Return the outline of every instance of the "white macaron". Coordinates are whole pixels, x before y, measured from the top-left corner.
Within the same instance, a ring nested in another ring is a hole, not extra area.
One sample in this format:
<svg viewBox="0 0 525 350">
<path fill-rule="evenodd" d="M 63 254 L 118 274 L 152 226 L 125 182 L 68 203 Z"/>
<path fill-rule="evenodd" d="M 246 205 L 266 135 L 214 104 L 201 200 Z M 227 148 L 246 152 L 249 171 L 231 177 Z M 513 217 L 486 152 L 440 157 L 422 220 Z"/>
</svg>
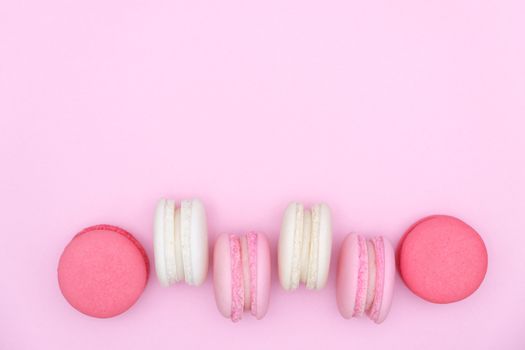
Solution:
<svg viewBox="0 0 525 350">
<path fill-rule="evenodd" d="M 304 283 L 308 289 L 320 289 L 325 286 L 328 278 L 331 253 L 332 237 L 331 216 L 329 207 L 325 204 L 318 204 L 309 209 L 305 209 L 302 204 L 293 202 L 289 205 L 284 213 L 279 242 L 278 253 L 279 276 L 282 287 L 286 290 L 293 290 L 297 288 L 300 282 Z"/>
<path fill-rule="evenodd" d="M 156 273 L 161 285 L 166 287 L 178 282 L 184 281 L 188 284 L 197 286 L 203 283 L 206 278 L 208 269 L 208 238 L 205 209 L 202 203 L 196 199 L 182 201 L 179 208 L 173 200 L 160 199 L 157 205 L 154 221 L 154 249 Z"/>
</svg>

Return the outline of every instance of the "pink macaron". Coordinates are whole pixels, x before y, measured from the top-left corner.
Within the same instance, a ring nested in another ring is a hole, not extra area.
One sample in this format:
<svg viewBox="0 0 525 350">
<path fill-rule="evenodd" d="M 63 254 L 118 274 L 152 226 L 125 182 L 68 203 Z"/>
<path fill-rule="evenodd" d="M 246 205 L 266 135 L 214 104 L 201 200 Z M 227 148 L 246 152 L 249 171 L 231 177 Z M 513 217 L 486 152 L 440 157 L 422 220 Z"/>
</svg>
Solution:
<svg viewBox="0 0 525 350">
<path fill-rule="evenodd" d="M 128 232 L 120 228 L 109 225 L 95 225 L 87 228 L 77 234 L 65 248 L 60 258 L 58 266 L 58 280 L 61 291 L 66 300 L 77 310 L 87 315 L 100 318 L 106 318 L 118 315 L 129 309 L 137 300 L 145 288 L 149 272 L 149 262 L 145 251 L 139 242 Z"/>
<path fill-rule="evenodd" d="M 428 301 L 441 304 L 455 302 L 466 298 L 479 288 L 486 274 L 488 263 L 488 257 L 485 245 L 481 237 L 474 229 L 464 222 L 454 217 L 443 215 L 434 215 L 419 220 L 408 229 L 398 246 L 398 257 L 400 273 L 402 278 L 410 290 L 422 298 Z"/>
<path fill-rule="evenodd" d="M 395 257 L 393 248 L 387 239 L 383 237 L 376 237 L 368 240 L 357 234 L 351 234 L 346 237 L 341 248 L 337 274 L 337 288 L 336 288 L 338 308 L 343 317 L 347 318 L 358 317 L 367 314 L 370 319 L 377 323 L 383 322 L 389 312 L 392 298 L 395 275 Z"/>
<path fill-rule="evenodd" d="M 270 257 L 270 251 L 268 241 L 265 234 L 249 233 L 241 236 L 223 234 L 217 239 L 214 250 L 213 274 L 215 297 L 218 309 L 223 316 L 235 322 L 241 319 L 244 311 L 248 311 L 258 319 L 263 318 L 267 311 L 269 300 L 271 268 Z"/>
</svg>

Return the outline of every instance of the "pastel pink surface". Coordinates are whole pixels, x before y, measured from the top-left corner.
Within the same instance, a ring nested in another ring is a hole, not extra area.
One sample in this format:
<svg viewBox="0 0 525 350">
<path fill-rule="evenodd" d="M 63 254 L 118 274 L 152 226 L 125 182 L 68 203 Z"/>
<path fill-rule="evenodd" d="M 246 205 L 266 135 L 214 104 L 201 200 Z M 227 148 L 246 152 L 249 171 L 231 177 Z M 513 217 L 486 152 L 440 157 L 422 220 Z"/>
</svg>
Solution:
<svg viewBox="0 0 525 350">
<path fill-rule="evenodd" d="M 131 307 L 138 299 L 145 287 L 148 277 L 148 259 L 141 245 L 127 232 L 117 227 L 106 225 L 98 225 L 86 229 L 77 235 L 73 239 L 66 247 L 60 258 L 58 269 L 58 280 L 61 291 L 68 302 L 79 311 L 90 316 L 102 318 L 112 317 L 122 313 Z"/>
<path fill-rule="evenodd" d="M 1 283 L 0 349 L 114 349 L 141 350 L 159 347 L 214 349 L 341 349 L 426 349 L 523 350 L 525 342 L 525 261 L 523 257 L 525 217 L 524 100 L 525 69 L 524 0 L 356 1 L 310 1 L 288 0 L 245 1 L 175 0 L 125 1 L 1 0 L 0 5 L 0 258 Z M 334 234 L 330 274 L 326 288 L 317 293 L 301 288 L 290 294 L 282 290 L 272 265 L 271 309 L 260 322 L 248 315 L 236 325 L 220 317 L 213 296 L 212 274 L 200 288 L 179 284 L 163 289 L 152 276 L 139 302 L 123 315 L 105 321 L 82 316 L 65 302 L 56 282 L 57 260 L 74 231 L 97 222 L 115 222 L 131 230 L 152 258 L 152 216 L 158 198 L 201 198 L 207 210 L 210 243 L 222 232 L 266 231 L 274 262 L 283 210 L 291 199 L 313 204 L 323 201 L 331 206 Z M 365 317 L 350 323 L 341 317 L 335 302 L 338 252 L 347 232 L 380 233 L 395 245 L 412 221 L 436 211 L 461 217 L 480 232 L 490 253 L 490 267 L 481 288 L 462 302 L 436 306 L 417 297 L 396 277 L 394 301 L 387 320 L 378 327 Z"/>
<path fill-rule="evenodd" d="M 436 303 L 449 303 L 461 300 L 469 296 L 478 289 L 486 274 L 488 263 L 487 251 L 484 242 L 474 229 L 459 219 L 449 216 L 437 215 L 421 220 L 408 231 L 403 238 L 399 251 L 399 259 L 400 273 L 407 286 L 417 295 L 429 301 Z"/>
</svg>

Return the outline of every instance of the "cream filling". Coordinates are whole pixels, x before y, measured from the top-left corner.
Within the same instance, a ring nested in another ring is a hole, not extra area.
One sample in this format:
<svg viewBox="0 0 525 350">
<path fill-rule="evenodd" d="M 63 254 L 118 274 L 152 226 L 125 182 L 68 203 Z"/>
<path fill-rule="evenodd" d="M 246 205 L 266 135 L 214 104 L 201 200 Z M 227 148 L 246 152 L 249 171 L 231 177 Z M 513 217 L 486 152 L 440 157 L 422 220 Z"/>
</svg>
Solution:
<svg viewBox="0 0 525 350">
<path fill-rule="evenodd" d="M 291 289 L 297 288 L 300 282 L 305 283 L 308 289 L 317 289 L 319 248 L 320 222 L 320 206 L 316 205 L 310 210 L 304 208 L 301 204 L 297 204 L 292 263 Z"/>
<path fill-rule="evenodd" d="M 193 279 L 191 259 L 191 226 L 192 204 L 192 200 L 183 200 L 181 203 L 180 214 L 181 226 L 180 224 L 181 232 L 181 243 L 182 259 L 184 275 L 186 283 L 193 285 Z"/>
<path fill-rule="evenodd" d="M 297 288 L 299 284 L 301 273 L 301 261 L 300 261 L 302 249 L 303 241 L 304 219 L 303 220 L 304 213 L 304 209 L 302 204 L 296 203 L 296 219 L 294 235 L 294 239 L 292 261 L 291 287 L 292 290 Z"/>
<path fill-rule="evenodd" d="M 177 269 L 175 247 L 174 233 L 175 229 L 174 215 L 175 209 L 175 204 L 173 200 L 167 200 L 164 205 L 163 220 L 164 249 L 164 254 L 166 270 L 166 274 L 169 286 L 170 285 L 178 281 L 177 278 Z"/>
<path fill-rule="evenodd" d="M 301 253 L 300 268 L 301 269 L 300 276 L 300 281 L 303 283 L 307 283 L 308 275 L 308 266 L 310 251 L 311 229 L 311 223 L 312 219 L 310 210 L 305 210 L 303 214 L 303 241 Z"/>
<path fill-rule="evenodd" d="M 316 205 L 312 207 L 311 233 L 310 246 L 310 251 L 308 267 L 308 278 L 305 286 L 309 289 L 313 289 L 317 288 L 318 272 L 319 245 L 320 227 L 320 205 Z"/>
<path fill-rule="evenodd" d="M 176 265 L 176 281 L 179 282 L 184 280 L 184 273 L 182 257 L 181 236 L 181 227 L 180 208 L 175 209 L 174 218 L 175 227 L 174 234 L 174 240 L 175 244 L 174 246 L 176 262 L 175 267 Z"/>
<path fill-rule="evenodd" d="M 176 208 L 175 202 L 172 200 L 167 200 L 164 210 L 164 250 L 166 265 L 166 270 L 168 281 L 170 285 L 184 280 L 185 275 L 183 263 L 181 235 L 181 212 L 180 208 Z"/>
</svg>

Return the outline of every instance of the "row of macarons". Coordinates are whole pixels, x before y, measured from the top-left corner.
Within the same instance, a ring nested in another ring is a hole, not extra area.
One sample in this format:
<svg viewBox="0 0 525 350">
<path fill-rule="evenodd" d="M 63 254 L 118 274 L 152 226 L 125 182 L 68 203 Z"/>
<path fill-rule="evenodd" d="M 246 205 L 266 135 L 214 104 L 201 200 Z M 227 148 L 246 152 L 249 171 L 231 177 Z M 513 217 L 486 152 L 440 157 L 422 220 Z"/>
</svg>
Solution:
<svg viewBox="0 0 525 350">
<path fill-rule="evenodd" d="M 488 257 L 483 240 L 474 229 L 459 219 L 444 215 L 432 215 L 418 221 L 406 231 L 398 246 L 397 257 L 390 242 L 384 236 L 368 237 L 358 234 L 349 234 L 341 244 L 337 266 L 336 289 L 337 304 L 342 317 L 349 318 L 366 315 L 376 323 L 382 323 L 388 315 L 392 299 L 397 266 L 406 285 L 418 296 L 435 303 L 449 303 L 463 299 L 473 293 L 483 281 L 487 269 Z M 141 244 L 128 232 L 118 227 L 107 225 L 96 225 L 83 230 L 68 244 L 61 256 L 58 268 L 59 285 L 63 295 L 73 307 L 87 315 L 104 318 L 115 316 L 129 309 L 138 299 L 146 285 L 149 273 L 149 259 Z M 264 318 L 269 306 L 271 277 L 271 261 L 270 246 L 265 233 L 251 232 L 243 235 L 221 234 L 215 241 L 213 252 L 213 281 L 215 298 L 219 312 L 233 321 L 239 321 L 245 313 L 250 313 L 258 319 Z M 199 199 L 183 200 L 179 203 L 173 200 L 160 199 L 155 210 L 153 236 L 155 271 L 161 286 L 168 287 L 180 281 L 197 287 L 205 281 L 208 273 L 209 255 L 207 220 L 203 203 Z M 332 252 L 332 233 L 331 212 L 327 204 L 316 204 L 308 208 L 294 201 L 285 209 L 278 244 L 278 271 L 280 284 L 287 291 L 295 290 L 302 283 L 309 289 L 319 290 L 325 287 L 327 283 Z"/>
<path fill-rule="evenodd" d="M 222 315 L 236 321 L 240 320 L 245 310 L 260 320 L 267 313 L 269 302 L 271 260 L 268 239 L 263 233 L 252 232 L 242 235 L 222 234 L 216 240 L 213 251 L 213 277 L 216 303 Z M 205 210 L 200 200 L 183 200 L 178 206 L 175 201 L 162 199 L 157 206 L 154 223 L 154 247 L 156 272 L 159 282 L 166 287 L 178 282 L 199 286 L 205 281 L 208 270 L 208 239 Z M 395 273 L 395 260 L 392 245 L 382 236 L 367 241 L 362 235 L 349 235 L 343 244 L 339 266 L 337 297 L 339 308 L 344 317 L 361 316 L 366 310 L 374 321 L 381 323 L 388 313 L 392 297 Z M 308 209 L 294 201 L 285 209 L 278 245 L 278 269 L 280 283 L 285 290 L 295 290 L 301 282 L 309 289 L 323 289 L 327 283 L 332 249 L 332 234 L 331 213 L 327 204 L 317 204 Z"/>
</svg>

